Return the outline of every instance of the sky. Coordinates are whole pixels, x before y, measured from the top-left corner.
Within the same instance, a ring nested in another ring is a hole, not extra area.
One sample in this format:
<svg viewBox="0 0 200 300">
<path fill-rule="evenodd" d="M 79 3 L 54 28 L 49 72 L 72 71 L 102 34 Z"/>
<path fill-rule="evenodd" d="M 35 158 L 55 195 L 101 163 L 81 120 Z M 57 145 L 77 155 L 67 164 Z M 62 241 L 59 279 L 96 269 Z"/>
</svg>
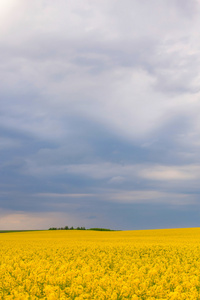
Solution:
<svg viewBox="0 0 200 300">
<path fill-rule="evenodd" d="M 78 226 L 131 230 L 161 228 L 200 227 L 200 34 L 200 0 L 194 0 L 123 0 L 56 0 L 0 0 L 0 229 L 47 229 L 51 227 Z"/>
</svg>

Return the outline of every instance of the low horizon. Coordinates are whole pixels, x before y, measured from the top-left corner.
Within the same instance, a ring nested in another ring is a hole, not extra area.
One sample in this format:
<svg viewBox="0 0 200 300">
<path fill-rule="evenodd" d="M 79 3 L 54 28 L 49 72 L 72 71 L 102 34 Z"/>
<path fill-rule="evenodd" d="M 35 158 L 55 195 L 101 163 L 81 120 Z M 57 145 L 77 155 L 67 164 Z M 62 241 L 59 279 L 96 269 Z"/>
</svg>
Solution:
<svg viewBox="0 0 200 300">
<path fill-rule="evenodd" d="M 35 231 L 74 231 L 72 230 L 80 231 L 89 231 L 87 230 L 105 232 L 111 232 L 116 231 L 114 232 L 122 231 L 120 232 L 127 231 L 139 231 L 164 230 L 168 230 L 189 229 L 200 229 L 200 226 L 196 226 L 198 227 L 177 227 L 159 228 L 153 228 L 135 229 L 124 229 L 126 230 L 119 229 L 101 228 L 95 227 L 97 228 L 92 228 L 78 229 L 75 227 L 72 229 L 71 228 L 67 229 L 57 227 L 56 229 L 47 228 L 45 229 L 3 229 L 5 230 L 0 229 L 0 233 L 7 232 L 16 232 Z"/>
</svg>

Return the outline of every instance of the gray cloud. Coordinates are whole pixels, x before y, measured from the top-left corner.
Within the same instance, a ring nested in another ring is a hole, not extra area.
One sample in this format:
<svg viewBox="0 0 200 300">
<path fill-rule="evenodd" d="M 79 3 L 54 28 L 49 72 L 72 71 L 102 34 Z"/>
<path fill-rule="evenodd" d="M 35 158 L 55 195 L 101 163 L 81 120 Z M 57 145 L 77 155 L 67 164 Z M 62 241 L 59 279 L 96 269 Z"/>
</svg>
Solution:
<svg viewBox="0 0 200 300">
<path fill-rule="evenodd" d="M 196 224 L 192 216 L 199 204 L 199 136 L 200 132 L 199 103 L 200 90 L 199 79 L 199 55 L 200 41 L 198 33 L 200 5 L 198 1 L 135 1 L 83 1 L 58 1 L 48 0 L 29 2 L 22 0 L 2 0 L 0 7 L 0 88 L 1 96 L 0 119 L 0 180 L 1 184 L 0 207 L 5 215 L 0 226 L 8 221 L 10 227 L 14 226 L 10 219 L 19 220 L 18 227 L 24 222 L 33 227 L 38 218 L 44 218 L 43 226 L 47 226 L 52 210 L 56 211 L 55 222 L 59 221 L 59 215 L 64 209 L 70 221 L 78 224 L 78 218 L 87 224 L 102 226 L 101 222 L 111 226 L 130 228 L 179 225 L 183 224 L 183 215 L 186 214 L 188 226 Z M 131 221 L 130 210 L 135 217 L 134 209 L 141 216 L 141 220 L 147 220 L 144 227 L 138 217 Z M 157 211 L 158 222 L 154 222 L 155 216 L 152 210 Z M 174 219 L 167 222 L 170 215 Z M 28 221 L 29 215 L 32 221 Z"/>
</svg>

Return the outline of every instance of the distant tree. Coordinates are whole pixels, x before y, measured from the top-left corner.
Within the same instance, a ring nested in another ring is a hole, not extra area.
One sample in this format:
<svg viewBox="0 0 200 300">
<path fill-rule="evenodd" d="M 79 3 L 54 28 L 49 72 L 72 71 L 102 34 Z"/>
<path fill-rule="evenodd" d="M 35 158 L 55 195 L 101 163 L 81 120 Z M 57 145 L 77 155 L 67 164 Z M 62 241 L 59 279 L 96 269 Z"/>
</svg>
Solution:
<svg viewBox="0 0 200 300">
<path fill-rule="evenodd" d="M 73 226 L 69 228 L 70 227 L 66 226 L 64 227 L 57 227 L 59 228 L 53 227 L 49 228 L 49 230 L 75 230 L 73 229 L 78 230 L 86 230 L 86 228 L 84 227 L 80 227 L 74 228 Z M 92 230 L 110 230 L 108 229 L 94 228 L 89 229 Z"/>
<path fill-rule="evenodd" d="M 91 228 L 88 230 L 101 231 L 112 231 L 114 230 L 103 228 Z"/>
</svg>

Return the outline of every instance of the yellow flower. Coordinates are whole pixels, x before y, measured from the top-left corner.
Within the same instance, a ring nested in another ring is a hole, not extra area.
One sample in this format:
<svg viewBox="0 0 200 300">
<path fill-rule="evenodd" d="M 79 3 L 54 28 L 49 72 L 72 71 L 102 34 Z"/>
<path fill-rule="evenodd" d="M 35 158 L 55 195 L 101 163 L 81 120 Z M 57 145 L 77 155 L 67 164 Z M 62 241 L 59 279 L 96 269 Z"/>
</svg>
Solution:
<svg viewBox="0 0 200 300">
<path fill-rule="evenodd" d="M 109 300 L 125 299 L 138 300 L 144 299 L 149 300 L 191 300 L 198 299 L 200 285 L 199 281 L 200 275 L 199 261 L 200 253 L 200 228 L 191 229 L 153 230 L 144 231 L 110 232 L 74 231 L 52 231 L 0 234 L 0 299 L 11 299 L 34 300 L 41 299 L 52 300 L 57 299 L 64 300 Z"/>
</svg>

